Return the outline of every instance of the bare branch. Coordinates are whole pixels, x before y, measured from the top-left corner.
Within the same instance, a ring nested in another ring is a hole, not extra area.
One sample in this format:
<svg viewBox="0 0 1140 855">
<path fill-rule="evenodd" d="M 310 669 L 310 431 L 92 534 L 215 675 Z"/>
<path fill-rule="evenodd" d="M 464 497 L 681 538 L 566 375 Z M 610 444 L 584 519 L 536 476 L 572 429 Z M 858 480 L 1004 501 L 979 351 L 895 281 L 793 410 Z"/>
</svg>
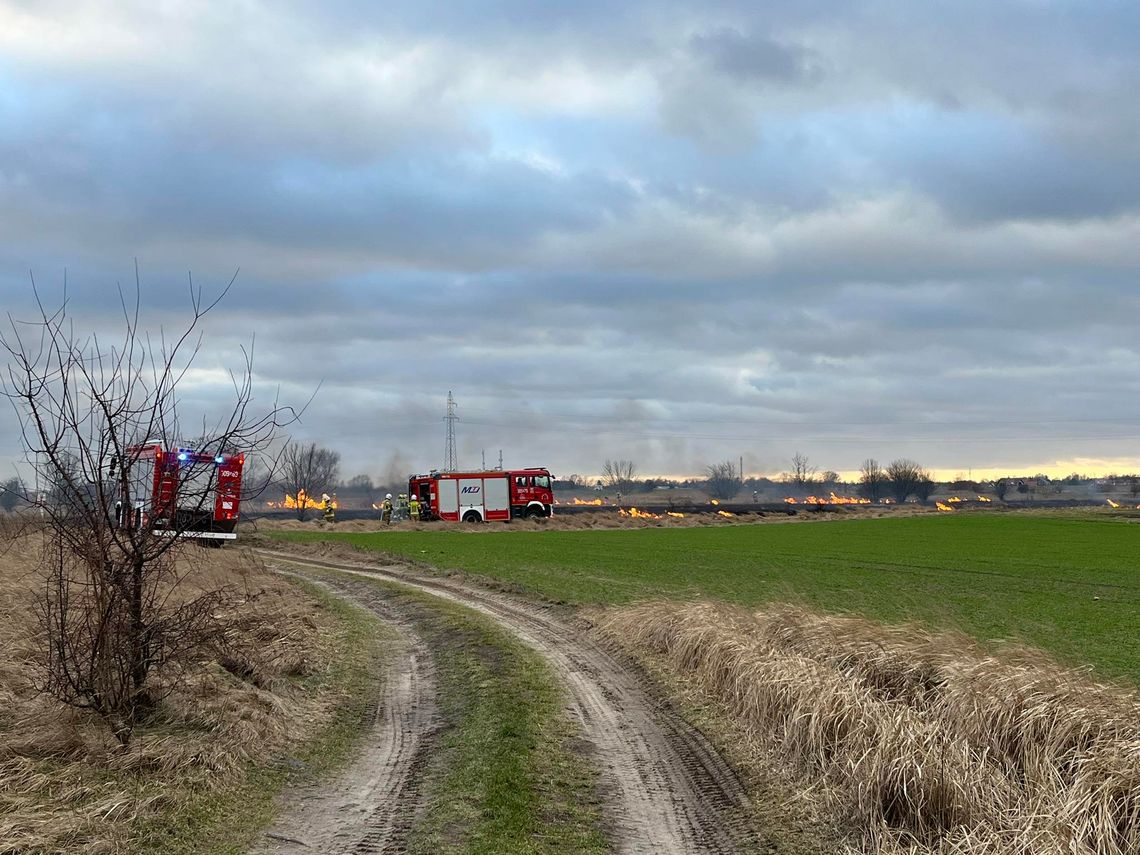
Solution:
<svg viewBox="0 0 1140 855">
<path fill-rule="evenodd" d="M 0 345 L 9 357 L 2 390 L 16 409 L 27 459 L 43 491 L 27 498 L 46 523 L 48 532 L 42 565 L 45 586 L 37 608 L 44 642 L 40 688 L 65 703 L 91 709 L 104 718 L 121 741 L 128 741 L 136 723 L 177 679 L 192 653 L 224 634 L 216 616 L 228 595 L 223 589 L 189 600 L 181 596 L 177 561 L 185 562 L 185 537 L 212 511 L 219 484 L 219 461 L 274 452 L 280 430 L 296 421 L 297 413 L 274 398 L 268 407 L 255 413 L 252 349 L 243 350 L 242 363 L 230 369 L 234 396 L 226 411 L 203 421 L 195 437 L 184 436 L 177 392 L 203 345 L 203 320 L 229 292 L 234 278 L 212 299 L 191 281 L 190 312 L 184 326 L 170 337 L 161 327 L 155 340 L 141 328 L 141 282 L 136 261 L 134 296 L 120 289 L 121 337 L 110 348 L 99 334 L 79 335 L 70 317 L 66 289 L 59 307 L 48 307 L 31 278 L 37 318 L 20 322 L 10 315 Z M 193 445 L 195 454 L 161 457 L 161 451 Z M 160 481 L 171 495 L 156 493 Z"/>
</svg>

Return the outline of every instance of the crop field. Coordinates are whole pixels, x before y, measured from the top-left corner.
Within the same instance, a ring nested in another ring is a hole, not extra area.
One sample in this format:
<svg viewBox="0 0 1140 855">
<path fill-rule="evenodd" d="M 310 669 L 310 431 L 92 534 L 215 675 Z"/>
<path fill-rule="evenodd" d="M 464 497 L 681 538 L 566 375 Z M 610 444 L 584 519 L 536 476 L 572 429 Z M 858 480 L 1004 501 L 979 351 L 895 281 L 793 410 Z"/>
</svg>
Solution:
<svg viewBox="0 0 1140 855">
<path fill-rule="evenodd" d="M 848 520 L 790 525 L 739 525 L 726 527 L 587 531 L 469 531 L 449 529 L 368 533 L 274 532 L 271 536 L 292 541 L 334 540 L 509 583 L 550 599 L 584 605 L 618 604 L 663 597 L 675 599 L 711 598 L 746 605 L 786 600 L 830 612 L 853 612 L 889 622 L 914 621 L 963 631 L 986 644 L 1004 641 L 1029 644 L 1050 651 L 1068 664 L 1093 664 L 1099 676 L 1140 683 L 1140 637 L 1135 628 L 1140 609 L 1140 521 L 1108 514 L 961 514 L 893 519 Z"/>
</svg>

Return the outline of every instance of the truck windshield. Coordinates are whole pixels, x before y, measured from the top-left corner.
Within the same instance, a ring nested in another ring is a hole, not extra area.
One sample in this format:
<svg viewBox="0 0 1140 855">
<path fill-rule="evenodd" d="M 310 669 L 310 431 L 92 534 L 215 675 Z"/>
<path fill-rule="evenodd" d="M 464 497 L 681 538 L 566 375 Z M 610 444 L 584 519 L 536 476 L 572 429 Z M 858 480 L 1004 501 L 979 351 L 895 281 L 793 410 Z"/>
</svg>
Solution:
<svg viewBox="0 0 1140 855">
<path fill-rule="evenodd" d="M 544 475 L 534 476 L 534 483 L 536 487 L 548 489 L 550 488 L 550 480 L 548 476 Z"/>
</svg>

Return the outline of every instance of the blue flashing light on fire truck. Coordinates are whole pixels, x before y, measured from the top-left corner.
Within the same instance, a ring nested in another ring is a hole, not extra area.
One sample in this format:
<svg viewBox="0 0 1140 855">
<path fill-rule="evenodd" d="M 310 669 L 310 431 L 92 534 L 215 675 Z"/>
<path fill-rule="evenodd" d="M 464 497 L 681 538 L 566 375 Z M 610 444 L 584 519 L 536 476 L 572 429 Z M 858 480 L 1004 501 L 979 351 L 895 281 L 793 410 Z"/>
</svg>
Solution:
<svg viewBox="0 0 1140 855">
<path fill-rule="evenodd" d="M 201 453 L 189 448 L 166 450 L 157 442 L 127 449 L 125 467 L 120 483 L 125 485 L 124 494 L 116 504 L 116 515 L 119 525 L 151 530 L 154 534 L 182 537 L 218 543 L 236 539 L 235 527 L 239 517 L 242 494 L 242 476 L 245 460 L 245 454 Z"/>
<path fill-rule="evenodd" d="M 421 507 L 421 518 L 458 522 L 508 521 L 515 518 L 539 518 L 552 516 L 554 503 L 551 474 L 543 467 L 526 469 L 453 472 L 432 471 L 428 474 L 412 476 L 409 480 L 409 496 L 417 496 Z"/>
</svg>

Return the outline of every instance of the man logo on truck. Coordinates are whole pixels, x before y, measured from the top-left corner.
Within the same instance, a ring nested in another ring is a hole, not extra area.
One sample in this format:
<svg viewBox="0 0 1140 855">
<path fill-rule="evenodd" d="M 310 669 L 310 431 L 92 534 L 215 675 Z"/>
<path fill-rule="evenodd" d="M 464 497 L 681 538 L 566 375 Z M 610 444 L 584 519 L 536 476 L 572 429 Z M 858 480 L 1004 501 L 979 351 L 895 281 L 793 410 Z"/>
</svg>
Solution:
<svg viewBox="0 0 1140 855">
<path fill-rule="evenodd" d="M 461 492 L 465 494 L 471 494 L 480 493 L 481 487 L 477 485 L 467 486 L 463 487 Z"/>
</svg>

